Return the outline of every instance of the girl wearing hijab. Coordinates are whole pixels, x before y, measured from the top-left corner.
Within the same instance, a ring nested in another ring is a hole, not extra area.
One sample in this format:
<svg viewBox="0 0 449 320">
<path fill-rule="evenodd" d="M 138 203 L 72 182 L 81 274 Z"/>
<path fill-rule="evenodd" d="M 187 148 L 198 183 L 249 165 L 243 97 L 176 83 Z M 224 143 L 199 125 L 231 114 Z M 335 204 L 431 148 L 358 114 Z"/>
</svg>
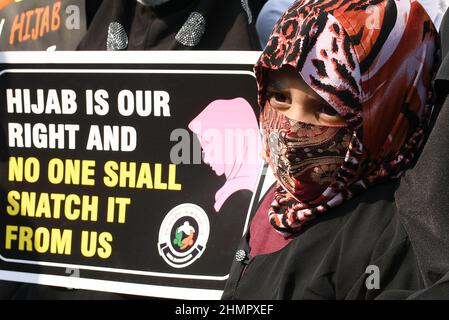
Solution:
<svg viewBox="0 0 449 320">
<path fill-rule="evenodd" d="M 433 71 L 437 33 L 430 17 L 417 0 L 299 0 L 279 20 L 255 68 L 259 89 L 259 102 L 261 107 L 260 126 L 263 133 L 264 155 L 278 182 L 262 200 L 238 249 L 223 296 L 224 299 L 380 299 L 417 297 L 431 285 L 424 277 L 413 243 L 404 225 L 395 191 L 399 188 L 402 176 L 415 162 L 423 146 L 427 131 L 432 97 L 430 87 Z"/>
</svg>

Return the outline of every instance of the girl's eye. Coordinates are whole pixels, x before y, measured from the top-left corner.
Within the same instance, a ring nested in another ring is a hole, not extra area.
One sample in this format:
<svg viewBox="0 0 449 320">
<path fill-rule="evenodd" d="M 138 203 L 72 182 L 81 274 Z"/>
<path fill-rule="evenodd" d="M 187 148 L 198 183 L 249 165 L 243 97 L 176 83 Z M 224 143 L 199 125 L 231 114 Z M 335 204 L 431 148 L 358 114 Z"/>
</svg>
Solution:
<svg viewBox="0 0 449 320">
<path fill-rule="evenodd" d="M 288 101 L 288 97 L 285 94 L 277 92 L 268 92 L 267 94 L 268 100 L 275 100 L 273 101 L 284 103 Z"/>
<path fill-rule="evenodd" d="M 320 113 L 323 113 L 329 116 L 337 116 L 338 114 L 338 113 L 335 109 L 330 106 L 326 105 L 327 106 L 322 106 L 320 109 Z"/>
</svg>

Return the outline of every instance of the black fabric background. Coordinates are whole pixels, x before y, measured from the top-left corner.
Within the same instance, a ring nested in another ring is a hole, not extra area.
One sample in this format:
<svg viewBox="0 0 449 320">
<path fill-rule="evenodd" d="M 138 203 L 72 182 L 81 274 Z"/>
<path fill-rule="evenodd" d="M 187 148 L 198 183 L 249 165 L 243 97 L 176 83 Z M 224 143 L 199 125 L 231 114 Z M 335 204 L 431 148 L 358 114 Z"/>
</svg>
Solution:
<svg viewBox="0 0 449 320">
<path fill-rule="evenodd" d="M 106 50 L 106 43 L 108 31 L 108 27 L 111 22 L 119 22 L 125 29 L 129 39 L 128 50 L 257 50 L 261 50 L 257 37 L 255 26 L 256 19 L 264 0 L 254 0 L 249 2 L 252 9 L 252 23 L 249 25 L 247 15 L 243 8 L 240 0 L 217 1 L 213 0 L 173 0 L 154 8 L 143 6 L 135 1 L 125 0 L 117 0 L 115 1 L 103 1 L 91 21 L 90 16 L 97 6 L 92 6 L 88 14 L 89 29 L 86 35 L 78 46 L 78 50 Z M 194 47 L 184 46 L 175 40 L 175 36 L 193 11 L 199 12 L 205 17 L 206 23 L 205 32 L 199 44 Z"/>
</svg>

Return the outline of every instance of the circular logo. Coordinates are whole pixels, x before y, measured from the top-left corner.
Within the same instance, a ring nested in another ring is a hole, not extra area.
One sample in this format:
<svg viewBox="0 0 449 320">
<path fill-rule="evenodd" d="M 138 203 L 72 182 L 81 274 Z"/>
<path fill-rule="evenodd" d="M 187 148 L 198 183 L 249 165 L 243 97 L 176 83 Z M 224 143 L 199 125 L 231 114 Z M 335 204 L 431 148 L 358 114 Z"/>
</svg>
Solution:
<svg viewBox="0 0 449 320">
<path fill-rule="evenodd" d="M 208 216 L 202 208 L 194 204 L 186 203 L 177 206 L 168 212 L 163 221 L 159 230 L 158 247 L 159 253 L 166 262 L 171 266 L 175 268 L 183 268 L 191 264 L 201 256 L 205 249 L 208 240 L 210 228 Z"/>
</svg>

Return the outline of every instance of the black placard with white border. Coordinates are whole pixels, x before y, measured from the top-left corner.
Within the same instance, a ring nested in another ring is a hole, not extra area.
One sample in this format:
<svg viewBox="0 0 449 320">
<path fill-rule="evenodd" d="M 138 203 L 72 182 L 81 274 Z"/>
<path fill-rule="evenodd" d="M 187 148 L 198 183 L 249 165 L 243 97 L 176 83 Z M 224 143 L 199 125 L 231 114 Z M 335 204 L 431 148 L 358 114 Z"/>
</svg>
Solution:
<svg viewBox="0 0 449 320">
<path fill-rule="evenodd" d="M 220 298 L 238 242 L 248 225 L 252 202 L 262 167 L 259 152 L 257 89 L 252 67 L 258 56 L 258 52 L 150 52 L 32 53 L 19 52 L 0 54 L 1 148 L 0 179 L 1 214 L 0 227 L 0 279 L 32 283 L 159 297 L 189 299 L 215 299 Z"/>
</svg>

